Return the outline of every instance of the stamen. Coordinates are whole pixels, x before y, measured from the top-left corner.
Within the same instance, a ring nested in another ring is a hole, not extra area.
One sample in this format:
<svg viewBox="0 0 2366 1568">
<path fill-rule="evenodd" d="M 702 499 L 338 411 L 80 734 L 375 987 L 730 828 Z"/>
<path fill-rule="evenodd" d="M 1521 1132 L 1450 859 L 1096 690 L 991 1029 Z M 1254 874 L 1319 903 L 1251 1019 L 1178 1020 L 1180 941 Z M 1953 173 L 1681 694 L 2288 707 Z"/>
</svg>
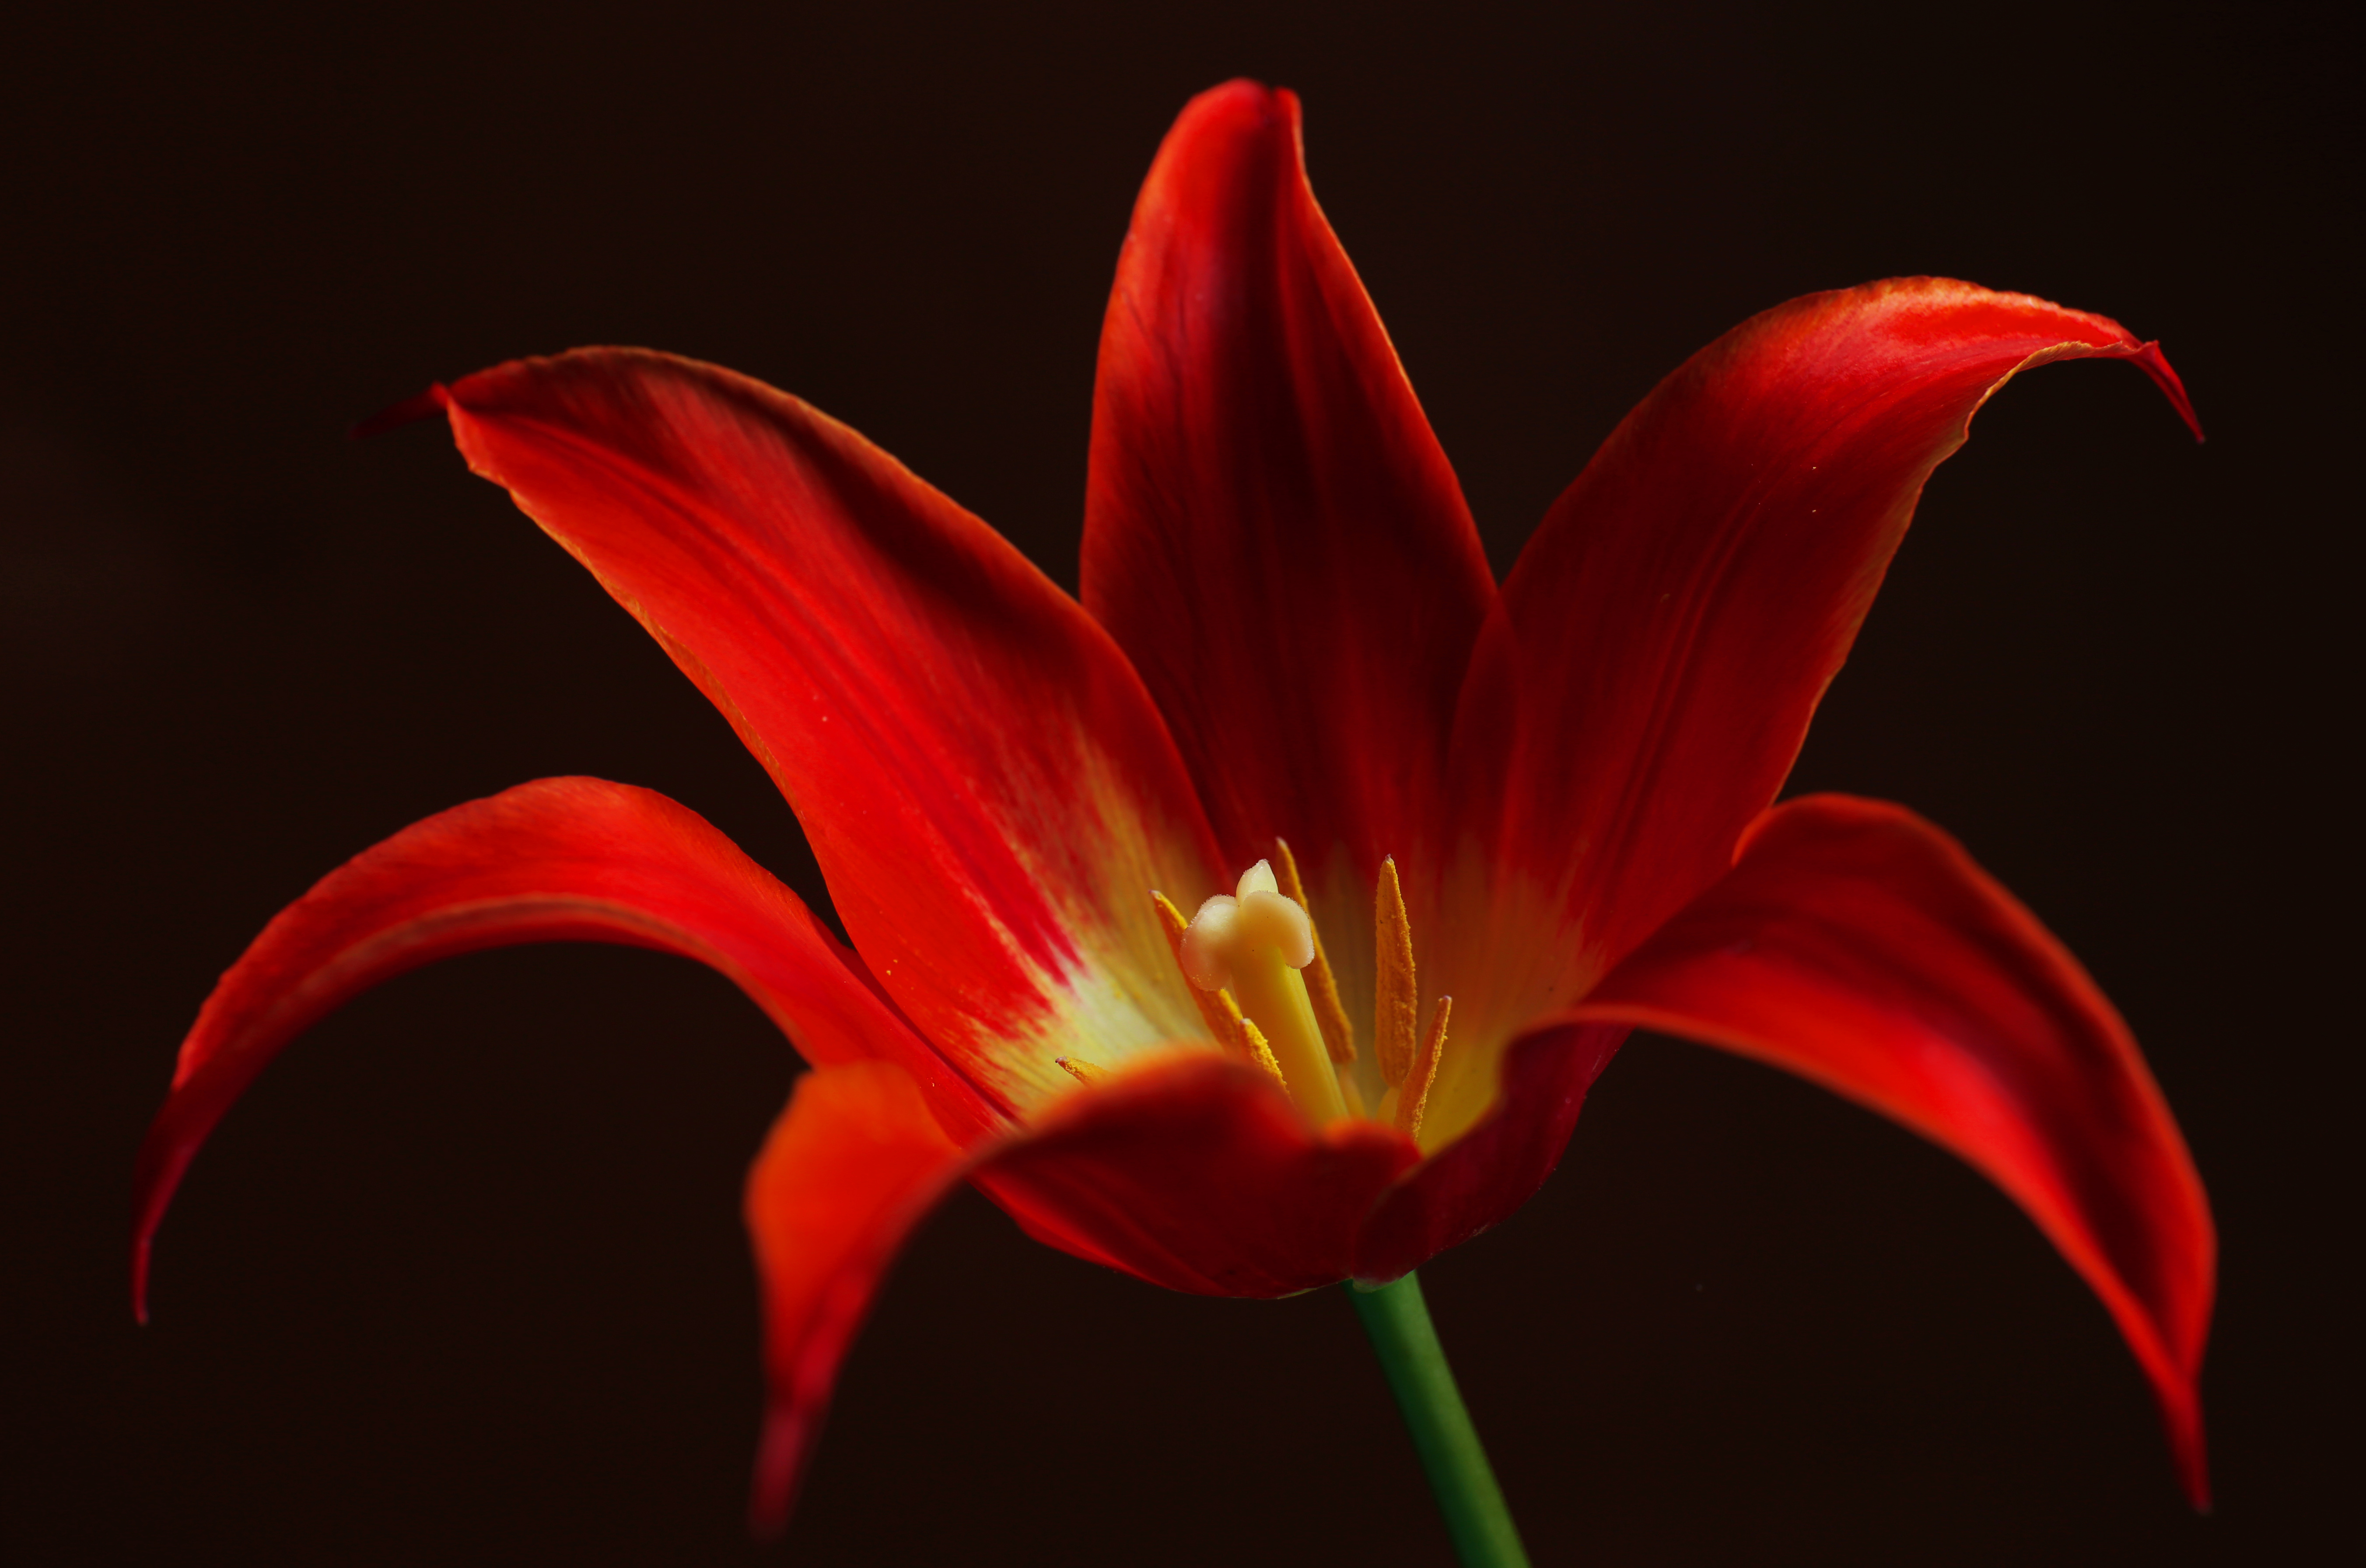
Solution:
<svg viewBox="0 0 2366 1568">
<path fill-rule="evenodd" d="M 1092 1085 L 1108 1079 L 1110 1076 L 1108 1070 L 1081 1058 L 1074 1057 L 1055 1058 L 1056 1064 L 1083 1084 Z"/>
<path fill-rule="evenodd" d="M 1407 1135 L 1417 1139 L 1430 1090 L 1434 1084 L 1445 1044 L 1451 1005 L 1451 996 L 1439 997 L 1428 1032 L 1411 1074 L 1400 1090 L 1396 1112 L 1397 1126 Z"/>
<path fill-rule="evenodd" d="M 1279 890 L 1308 913 L 1313 949 L 1313 962 L 1302 971 L 1312 1005 L 1328 1053 L 1335 1064 L 1352 1065 L 1357 1058 L 1352 1027 L 1321 939 L 1318 927 L 1311 919 L 1311 908 L 1292 852 L 1285 840 L 1276 837 L 1273 868 Z"/>
<path fill-rule="evenodd" d="M 1244 1016 L 1241 1021 L 1243 1034 L 1254 1060 L 1272 1076 L 1278 1085 L 1287 1093 L 1289 1085 L 1268 1041 L 1253 1021 Z"/>
<path fill-rule="evenodd" d="M 1201 999 L 1203 1016 L 1212 1012 L 1220 1043 L 1233 1050 L 1245 1052 L 1249 1049 L 1243 1031 L 1245 1021 L 1244 1014 L 1229 990 L 1221 990 L 1213 993 L 1196 993 Z"/>
<path fill-rule="evenodd" d="M 1189 970 L 1183 964 L 1182 943 L 1189 923 L 1177 908 L 1162 893 L 1155 890 L 1150 895 L 1166 932 L 1179 968 L 1184 968 L 1187 987 L 1212 1036 L 1226 1047 L 1238 1050 L 1246 1048 L 1240 1027 L 1243 1015 L 1228 990 L 1204 990 L 1191 980 Z"/>
<path fill-rule="evenodd" d="M 1384 1081 L 1392 1088 L 1403 1084 L 1414 1066 L 1418 1022 L 1418 995 L 1410 927 L 1392 856 L 1381 863 L 1376 894 L 1375 916 L 1377 952 L 1376 1015 L 1376 1050 Z"/>
</svg>

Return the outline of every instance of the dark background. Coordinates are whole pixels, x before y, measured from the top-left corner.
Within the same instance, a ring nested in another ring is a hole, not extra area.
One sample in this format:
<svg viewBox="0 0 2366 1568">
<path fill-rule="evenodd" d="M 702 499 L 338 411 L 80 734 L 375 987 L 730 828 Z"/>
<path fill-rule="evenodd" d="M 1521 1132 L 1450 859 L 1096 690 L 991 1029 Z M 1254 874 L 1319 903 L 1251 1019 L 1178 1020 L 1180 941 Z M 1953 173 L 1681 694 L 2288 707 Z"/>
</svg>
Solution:
<svg viewBox="0 0 2366 1568">
<path fill-rule="evenodd" d="M 2204 1382 L 2221 1506 L 2199 1518 L 2180 1502 L 2142 1381 L 2099 1305 L 2006 1200 L 1913 1136 L 1764 1069 L 1680 1044 L 1638 1040 L 1604 1077 L 1559 1175 L 1515 1220 L 1422 1272 L 1538 1562 L 2244 1562 L 2356 1540 L 2354 1077 L 2353 840 L 2352 494 L 2329 476 L 2356 443 L 2347 339 L 2356 252 L 2334 246 L 2357 187 L 2328 156 L 2351 55 L 2306 17 L 2247 6 L 1354 10 L 1195 5 L 965 11 L 782 4 L 706 15 L 356 6 L 240 18 L 104 6 L 14 17 L 0 67 L 0 698 L 6 861 L 0 1090 L 0 1553 L 12 1562 L 1441 1563 L 1447 1548 L 1380 1381 L 1336 1292 L 1270 1304 L 1177 1298 L 1039 1248 L 972 1195 L 930 1223 L 883 1292 L 784 1545 L 753 1548 L 739 1519 L 759 1402 L 753 1289 L 737 1220 L 739 1175 L 795 1069 L 787 1048 L 726 982 L 679 960 L 588 946 L 488 953 L 399 980 L 315 1029 L 225 1122 L 162 1235 L 153 1328 L 131 1326 L 121 1257 L 131 1152 L 208 986 L 271 914 L 344 858 L 420 816 L 531 777 L 578 771 L 657 786 L 699 809 L 817 902 L 823 893 L 793 820 L 728 731 L 624 614 L 426 426 L 356 446 L 344 427 L 434 378 L 581 343 L 648 344 L 746 369 L 839 414 L 1001 527 L 1072 587 L 1098 315 L 1138 178 L 1188 96 L 1238 73 L 1302 92 L 1313 178 L 1459 467 L 1499 570 L 1622 412 L 1689 352 L 1750 313 L 1803 291 L 1929 270 L 2099 309 L 2166 343 L 2212 434 L 2202 448 L 2126 367 L 2052 367 L 2005 391 L 1942 472 L 1793 781 L 1906 800 L 1956 833 L 2078 951 L 2130 1018 L 2191 1140 L 2223 1228 L 2222 1305 Z"/>
</svg>

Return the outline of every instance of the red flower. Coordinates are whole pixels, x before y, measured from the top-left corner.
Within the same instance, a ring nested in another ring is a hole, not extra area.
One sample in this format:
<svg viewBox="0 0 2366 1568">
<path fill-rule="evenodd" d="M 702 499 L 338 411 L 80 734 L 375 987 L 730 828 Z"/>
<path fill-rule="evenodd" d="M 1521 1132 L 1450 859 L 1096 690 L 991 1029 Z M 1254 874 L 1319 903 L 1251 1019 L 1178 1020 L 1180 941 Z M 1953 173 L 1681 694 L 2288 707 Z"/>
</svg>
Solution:
<svg viewBox="0 0 2366 1568">
<path fill-rule="evenodd" d="M 746 1207 L 765 1288 L 772 1404 L 756 1480 L 760 1517 L 783 1517 L 848 1340 L 903 1235 L 953 1183 L 975 1182 L 1040 1240 L 1177 1290 L 1256 1297 L 1401 1275 L 1524 1202 L 1558 1161 L 1587 1089 L 1632 1025 L 1666 1031 L 1778 1064 L 1888 1115 L 1971 1161 L 2022 1205 L 2104 1301 L 2154 1384 L 2189 1493 L 2206 1489 L 2195 1381 L 2213 1295 L 2214 1232 L 2188 1153 L 2127 1030 L 2072 957 L 1946 836 L 1898 807 L 1831 795 L 1770 806 L 1933 469 L 1984 400 L 2017 371 L 2064 357 L 2128 358 L 2192 417 L 2168 362 L 2109 320 L 1951 281 L 1902 279 L 1797 300 L 1749 321 L 1685 363 L 1629 415 L 1550 513 L 1499 590 L 1456 485 L 1365 294 L 1304 183 L 1295 98 L 1237 82 L 1196 99 L 1167 138 L 1137 205 L 1101 340 L 1079 605 L 988 528 L 858 436 L 795 400 L 717 368 L 636 350 L 592 350 L 501 366 L 431 392 L 473 469 L 499 483 L 655 635 L 771 772 L 808 832 L 853 948 L 687 808 L 643 790 L 581 778 L 538 781 L 420 822 L 336 871 L 270 924 L 206 1003 L 140 1161 L 136 1272 L 179 1174 L 229 1103 L 292 1035 L 363 987 L 435 957 L 510 942 L 577 938 L 668 949 L 719 968 L 772 1016 L 810 1064 L 751 1173 Z M 1306 921 L 1271 893 L 1211 909 L 1189 938 L 1203 992 L 1187 983 L 1155 889 L 1189 910 L 1268 857 L 1293 876 L 1291 846 L 1326 957 L 1301 974 Z"/>
</svg>

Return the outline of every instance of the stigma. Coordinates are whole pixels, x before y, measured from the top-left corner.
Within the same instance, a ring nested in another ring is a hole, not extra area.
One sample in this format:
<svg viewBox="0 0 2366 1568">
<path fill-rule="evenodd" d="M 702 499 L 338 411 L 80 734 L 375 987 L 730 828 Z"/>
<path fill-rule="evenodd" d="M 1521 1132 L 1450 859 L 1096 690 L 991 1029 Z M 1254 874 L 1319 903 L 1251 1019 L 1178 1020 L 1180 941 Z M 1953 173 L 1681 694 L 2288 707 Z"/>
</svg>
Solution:
<svg viewBox="0 0 2366 1568">
<path fill-rule="evenodd" d="M 1268 946 L 1290 969 L 1304 970 L 1315 957 L 1312 919 L 1299 904 L 1282 895 L 1269 861 L 1260 860 L 1239 877 L 1234 895 L 1218 895 L 1205 900 L 1184 931 L 1178 959 L 1188 979 L 1200 990 L 1216 991 L 1233 985 L 1235 954 Z"/>
<path fill-rule="evenodd" d="M 1450 998 L 1439 997 L 1427 1031 L 1420 1031 L 1412 934 L 1393 859 L 1383 861 L 1375 894 L 1377 1062 L 1385 1093 L 1369 1112 L 1353 1071 L 1358 1056 L 1353 1032 L 1288 844 L 1277 838 L 1272 860 L 1260 860 L 1241 874 L 1234 893 L 1208 897 L 1189 920 L 1160 893 L 1151 897 L 1167 930 L 1177 964 L 1214 1038 L 1267 1070 L 1304 1113 L 1320 1125 L 1347 1115 L 1370 1114 L 1417 1138 L 1428 1093 L 1446 1043 Z"/>
</svg>

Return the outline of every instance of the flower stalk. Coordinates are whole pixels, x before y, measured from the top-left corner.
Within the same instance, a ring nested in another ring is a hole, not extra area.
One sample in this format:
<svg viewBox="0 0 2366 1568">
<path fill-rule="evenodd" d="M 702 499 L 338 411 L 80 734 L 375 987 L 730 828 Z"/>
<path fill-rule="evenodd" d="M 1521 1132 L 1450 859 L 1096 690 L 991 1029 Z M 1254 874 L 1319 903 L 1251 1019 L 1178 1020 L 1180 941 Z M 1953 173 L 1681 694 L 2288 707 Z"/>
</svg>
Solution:
<svg viewBox="0 0 2366 1568">
<path fill-rule="evenodd" d="M 1391 1283 L 1371 1290 L 1351 1282 L 1349 1292 L 1405 1421 L 1462 1568 L 1527 1568 L 1528 1559 L 1436 1335 L 1415 1275 L 1409 1272 Z"/>
</svg>

